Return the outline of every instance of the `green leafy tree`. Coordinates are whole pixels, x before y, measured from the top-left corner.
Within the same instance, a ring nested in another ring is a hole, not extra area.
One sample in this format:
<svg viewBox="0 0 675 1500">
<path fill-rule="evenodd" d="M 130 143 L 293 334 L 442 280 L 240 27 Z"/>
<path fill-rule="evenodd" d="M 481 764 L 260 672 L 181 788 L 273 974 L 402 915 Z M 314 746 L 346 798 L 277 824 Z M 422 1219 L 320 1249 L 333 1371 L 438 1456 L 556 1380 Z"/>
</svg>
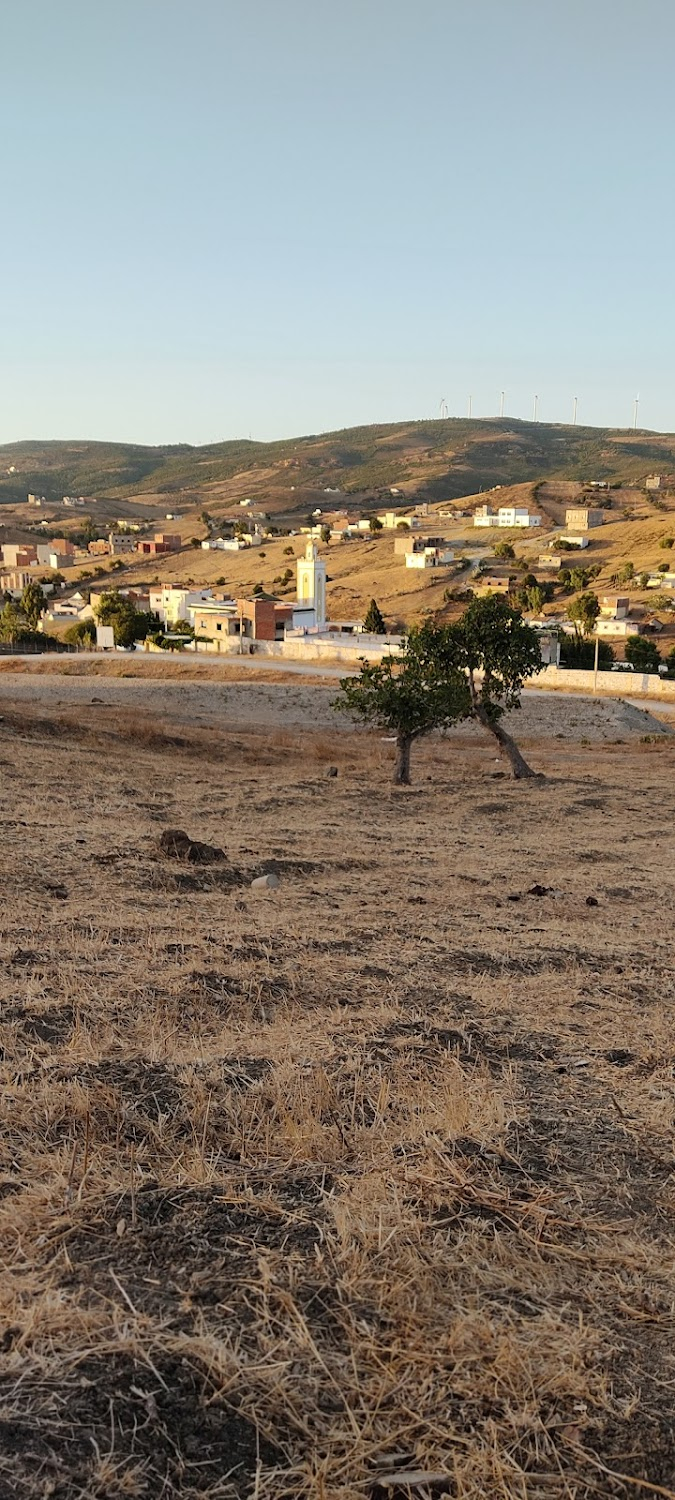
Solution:
<svg viewBox="0 0 675 1500">
<path fill-rule="evenodd" d="M 546 600 L 546 596 L 543 588 L 537 584 L 526 588 L 526 608 L 531 612 L 537 615 L 540 615 Z"/>
<path fill-rule="evenodd" d="M 24 588 L 21 596 L 20 607 L 22 613 L 31 629 L 35 631 L 46 608 L 47 601 L 44 592 L 39 583 L 31 581 Z"/>
<path fill-rule="evenodd" d="M 528 765 L 514 741 L 501 722 L 504 712 L 518 708 L 524 682 L 543 668 L 537 632 L 524 621 L 519 610 L 513 608 L 502 595 L 488 595 L 472 602 L 455 624 L 446 627 L 446 657 L 448 669 L 460 670 L 465 677 L 469 692 L 471 716 L 496 739 L 501 754 L 508 758 L 514 779 L 533 778 L 536 774 Z"/>
<path fill-rule="evenodd" d="M 13 601 L 7 601 L 0 612 L 0 641 L 9 644 L 18 644 L 26 633 L 26 621 L 19 607 Z"/>
<path fill-rule="evenodd" d="M 671 536 L 665 536 L 659 540 L 659 547 L 665 550 L 672 549 L 674 545 L 675 539 Z"/>
<path fill-rule="evenodd" d="M 503 559 L 515 559 L 515 551 L 513 545 L 509 542 L 503 540 L 497 542 L 493 548 L 494 556 Z"/>
<path fill-rule="evenodd" d="M 377 603 L 374 598 L 372 598 L 365 616 L 363 627 L 365 632 L 378 635 L 383 635 L 387 633 L 386 623 Z"/>
<path fill-rule="evenodd" d="M 570 602 L 567 608 L 567 615 L 574 625 L 577 635 L 589 636 L 592 632 L 600 612 L 600 604 L 596 594 L 589 591 L 580 594 Z"/>
<path fill-rule="evenodd" d="M 597 643 L 598 651 L 598 670 L 609 670 L 615 659 L 615 654 L 608 642 L 601 640 L 596 642 L 577 634 L 571 635 L 561 631 L 560 638 L 560 663 L 563 667 L 579 670 L 593 670 L 595 663 L 595 649 Z"/>
<path fill-rule="evenodd" d="M 396 737 L 394 784 L 409 785 L 411 749 L 414 741 L 436 729 L 448 728 L 470 713 L 470 703 L 465 675 L 447 662 L 447 628 L 426 621 L 422 626 L 412 628 L 406 637 L 400 655 L 385 657 L 380 664 L 363 663 L 359 675 L 343 679 L 335 706 L 355 719 L 389 731 Z"/>
<path fill-rule="evenodd" d="M 132 601 L 115 591 L 102 594 L 96 609 L 96 618 L 101 625 L 112 625 L 115 644 L 129 648 L 138 640 L 144 639 L 150 633 L 157 630 L 159 623 L 158 616 L 151 612 L 138 611 Z"/>
<path fill-rule="evenodd" d="M 383 530 L 383 525 L 377 516 L 372 516 L 369 521 L 369 528 L 372 535 L 375 535 Z"/>
<path fill-rule="evenodd" d="M 623 585 L 632 582 L 635 576 L 635 568 L 633 562 L 627 562 L 620 568 L 615 575 L 617 585 Z"/>
<path fill-rule="evenodd" d="M 96 644 L 96 623 L 92 620 L 74 622 L 65 632 L 64 639 L 68 644 L 93 648 Z"/>
<path fill-rule="evenodd" d="M 648 586 L 649 582 L 649 572 L 643 572 L 639 575 L 638 582 L 638 586 L 641 590 L 645 590 Z"/>
<path fill-rule="evenodd" d="M 646 637 L 635 635 L 626 639 L 625 652 L 626 660 L 638 671 L 645 673 L 656 673 L 661 663 L 661 656 L 654 642 Z"/>
<path fill-rule="evenodd" d="M 326 544 L 330 542 L 332 533 L 330 525 L 325 524 L 321 527 L 320 536 L 322 541 Z"/>
<path fill-rule="evenodd" d="M 668 675 L 671 677 L 675 676 L 675 647 L 673 647 L 666 657 L 666 665 L 668 669 Z"/>
</svg>

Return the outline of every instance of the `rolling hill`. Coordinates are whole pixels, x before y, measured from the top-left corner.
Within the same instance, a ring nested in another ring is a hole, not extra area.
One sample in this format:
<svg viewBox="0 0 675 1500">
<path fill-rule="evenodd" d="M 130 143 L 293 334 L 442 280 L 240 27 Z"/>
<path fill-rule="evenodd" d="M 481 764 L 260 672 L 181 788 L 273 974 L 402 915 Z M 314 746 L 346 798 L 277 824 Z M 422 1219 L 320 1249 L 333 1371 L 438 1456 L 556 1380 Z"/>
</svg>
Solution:
<svg viewBox="0 0 675 1500">
<path fill-rule="evenodd" d="M 507 419 L 468 420 L 450 419 L 362 427 L 268 443 L 239 440 L 199 447 L 184 445 L 154 447 L 104 442 L 24 442 L 0 446 L 0 504 L 19 505 L 32 490 L 54 501 L 73 493 L 117 502 L 142 501 L 166 508 L 170 497 L 184 505 L 206 504 L 218 511 L 249 494 L 272 514 L 299 514 L 318 493 L 331 486 L 366 502 L 391 486 L 401 487 L 405 495 L 435 501 L 450 500 L 495 486 L 556 479 L 634 483 L 651 470 L 675 470 L 675 434 L 530 423 Z"/>
</svg>

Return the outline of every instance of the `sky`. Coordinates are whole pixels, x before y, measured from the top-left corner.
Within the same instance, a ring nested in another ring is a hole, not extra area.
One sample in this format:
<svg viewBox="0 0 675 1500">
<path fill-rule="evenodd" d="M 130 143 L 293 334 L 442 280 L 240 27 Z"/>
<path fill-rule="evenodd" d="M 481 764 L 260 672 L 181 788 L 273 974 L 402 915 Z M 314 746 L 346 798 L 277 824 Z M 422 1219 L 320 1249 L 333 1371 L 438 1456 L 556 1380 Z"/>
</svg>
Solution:
<svg viewBox="0 0 675 1500">
<path fill-rule="evenodd" d="M 30 438 L 92 438 L 154 443 L 276 438 L 369 423 L 439 416 L 443 399 L 454 416 L 495 416 L 503 394 L 506 414 L 530 420 L 536 393 L 540 420 L 569 422 L 577 395 L 579 423 L 630 426 L 638 393 L 640 427 L 675 431 L 674 313 L 672 289 L 675 6 L 667 0 L 439 0 L 0 0 L 0 443 Z"/>
</svg>

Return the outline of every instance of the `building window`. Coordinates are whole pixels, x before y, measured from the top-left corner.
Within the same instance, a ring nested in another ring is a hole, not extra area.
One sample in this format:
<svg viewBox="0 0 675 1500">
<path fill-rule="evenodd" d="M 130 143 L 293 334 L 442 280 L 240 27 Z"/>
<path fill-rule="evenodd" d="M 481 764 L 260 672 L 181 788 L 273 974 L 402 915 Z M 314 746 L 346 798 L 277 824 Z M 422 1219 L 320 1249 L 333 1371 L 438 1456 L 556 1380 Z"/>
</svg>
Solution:
<svg viewBox="0 0 675 1500">
<path fill-rule="evenodd" d="M 216 630 L 218 631 L 222 631 L 222 624 L 218 621 L 216 624 Z"/>
</svg>

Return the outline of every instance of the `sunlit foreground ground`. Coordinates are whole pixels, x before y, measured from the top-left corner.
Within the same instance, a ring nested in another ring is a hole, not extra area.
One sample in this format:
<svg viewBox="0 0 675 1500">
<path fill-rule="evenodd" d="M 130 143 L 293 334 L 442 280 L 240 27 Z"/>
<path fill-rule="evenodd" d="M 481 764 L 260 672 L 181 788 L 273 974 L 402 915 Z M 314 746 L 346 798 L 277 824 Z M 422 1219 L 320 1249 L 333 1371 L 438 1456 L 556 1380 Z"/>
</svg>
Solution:
<svg viewBox="0 0 675 1500">
<path fill-rule="evenodd" d="M 523 742 L 545 781 L 512 785 L 480 739 L 430 743 L 415 753 L 411 791 L 391 793 L 387 744 L 350 734 L 174 727 L 129 711 L 5 702 L 0 705 L 4 898 L 1 933 L 3 1081 L 0 1497 L 346 1497 L 451 1495 L 529 1500 L 674 1493 L 672 830 L 675 810 L 675 738 L 648 739 L 638 718 L 617 727 L 614 704 L 592 706 L 605 738 L 586 720 Z M 163 857 L 157 841 L 163 828 L 175 826 L 224 849 L 224 860 L 204 867 Z M 279 890 L 256 894 L 249 881 L 269 869 L 279 873 Z"/>
</svg>

